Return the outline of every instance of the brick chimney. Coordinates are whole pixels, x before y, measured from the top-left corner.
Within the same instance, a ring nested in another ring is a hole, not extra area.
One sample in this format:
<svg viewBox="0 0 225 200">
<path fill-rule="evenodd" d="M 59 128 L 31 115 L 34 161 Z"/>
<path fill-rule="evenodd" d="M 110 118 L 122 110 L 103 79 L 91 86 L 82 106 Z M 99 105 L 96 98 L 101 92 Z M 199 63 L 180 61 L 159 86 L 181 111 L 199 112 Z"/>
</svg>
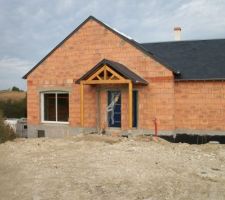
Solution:
<svg viewBox="0 0 225 200">
<path fill-rule="evenodd" d="M 174 27 L 175 41 L 180 41 L 181 39 L 181 27 Z"/>
</svg>

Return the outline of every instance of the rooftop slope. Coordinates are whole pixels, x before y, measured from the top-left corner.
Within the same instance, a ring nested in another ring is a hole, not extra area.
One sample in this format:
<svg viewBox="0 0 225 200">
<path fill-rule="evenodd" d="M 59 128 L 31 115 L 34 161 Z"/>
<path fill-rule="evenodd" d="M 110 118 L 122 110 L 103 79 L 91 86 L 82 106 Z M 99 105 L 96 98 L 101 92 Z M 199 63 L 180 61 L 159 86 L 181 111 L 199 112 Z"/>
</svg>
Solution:
<svg viewBox="0 0 225 200">
<path fill-rule="evenodd" d="M 185 41 L 166 42 L 156 43 L 146 43 L 140 44 L 142 47 L 168 65 L 175 71 L 179 71 L 180 75 L 175 76 L 176 80 L 225 80 L 225 39 L 216 39 L 212 40 L 207 40 Z"/>
</svg>

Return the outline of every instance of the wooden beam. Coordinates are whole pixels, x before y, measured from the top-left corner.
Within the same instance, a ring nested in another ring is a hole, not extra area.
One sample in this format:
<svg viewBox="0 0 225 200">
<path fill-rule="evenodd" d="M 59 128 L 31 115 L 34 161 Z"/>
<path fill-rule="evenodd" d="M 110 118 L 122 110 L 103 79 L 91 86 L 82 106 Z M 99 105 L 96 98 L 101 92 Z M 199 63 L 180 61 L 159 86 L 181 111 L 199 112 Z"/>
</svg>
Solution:
<svg viewBox="0 0 225 200">
<path fill-rule="evenodd" d="M 102 80 L 102 79 L 98 74 L 97 76 L 98 80 Z"/>
<path fill-rule="evenodd" d="M 125 80 L 125 78 L 120 75 L 109 67 L 107 65 L 106 67 L 107 72 L 108 71 L 115 76 L 120 80 Z"/>
<path fill-rule="evenodd" d="M 107 74 L 106 67 L 108 66 L 104 65 L 104 80 L 108 79 L 107 78 Z"/>
<path fill-rule="evenodd" d="M 82 81 L 81 80 L 80 87 L 80 122 L 82 128 L 84 125 L 84 85 Z"/>
<path fill-rule="evenodd" d="M 100 73 L 104 71 L 104 68 L 100 68 L 100 69 L 87 79 L 88 80 L 92 80 L 98 76 L 96 75 L 100 75 Z"/>
<path fill-rule="evenodd" d="M 115 77 L 112 73 L 112 75 L 109 79 L 109 80 L 113 80 L 114 76 Z"/>
<path fill-rule="evenodd" d="M 123 80 L 91 80 L 83 81 L 83 84 L 127 84 L 131 81 L 126 79 L 125 79 Z"/>
<path fill-rule="evenodd" d="M 130 80 L 128 85 L 129 90 L 128 88 L 129 98 L 128 97 L 129 101 L 129 109 L 128 107 L 129 111 L 128 114 L 129 112 L 129 128 L 132 129 L 132 123 L 133 125 L 132 121 L 133 117 L 132 118 L 133 110 L 132 112 L 133 104 L 132 106 L 133 96 L 133 91 L 132 93 L 133 89 L 133 86 L 131 81 Z"/>
<path fill-rule="evenodd" d="M 102 67 L 88 78 L 88 79 L 82 82 L 85 84 L 105 84 L 110 83 L 108 84 L 121 83 L 128 83 L 128 80 L 123 77 L 119 74 L 106 65 L 105 65 Z M 108 78 L 107 74 L 109 71 L 112 75 L 109 77 Z M 100 75 L 103 71 L 104 77 L 100 77 Z M 111 78 L 115 78 L 115 77 L 119 79 L 120 80 L 114 80 Z M 121 81 L 119 82 L 114 82 L 116 81 Z M 94 79 L 98 79 L 99 80 L 94 80 Z M 105 81 L 109 81 L 110 82 L 105 82 Z"/>
</svg>

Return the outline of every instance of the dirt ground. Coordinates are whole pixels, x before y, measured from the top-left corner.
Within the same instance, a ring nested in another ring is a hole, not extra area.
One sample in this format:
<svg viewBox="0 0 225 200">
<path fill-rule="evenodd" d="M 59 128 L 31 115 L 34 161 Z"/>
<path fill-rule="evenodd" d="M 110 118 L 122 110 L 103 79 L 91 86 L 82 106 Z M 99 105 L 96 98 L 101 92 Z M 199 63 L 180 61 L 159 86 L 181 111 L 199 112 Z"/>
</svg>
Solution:
<svg viewBox="0 0 225 200">
<path fill-rule="evenodd" d="M 159 142 L 149 141 L 144 141 L 147 139 L 123 139 L 100 136 L 90 135 L 88 136 L 79 136 L 61 139 L 49 139 L 45 138 L 33 139 L 18 139 L 0 145 L 0 200 L 7 200 L 15 199 L 28 200 L 61 200 L 92 199 L 97 200 L 101 199 L 114 200 L 126 199 L 131 200 L 142 200 L 140 199 L 153 200 L 165 199 L 172 200 L 176 199 L 189 200 L 196 199 L 201 200 L 205 199 L 220 200 L 225 200 L 225 145 L 211 144 L 199 145 L 177 144 L 173 144 L 160 140 Z"/>
</svg>

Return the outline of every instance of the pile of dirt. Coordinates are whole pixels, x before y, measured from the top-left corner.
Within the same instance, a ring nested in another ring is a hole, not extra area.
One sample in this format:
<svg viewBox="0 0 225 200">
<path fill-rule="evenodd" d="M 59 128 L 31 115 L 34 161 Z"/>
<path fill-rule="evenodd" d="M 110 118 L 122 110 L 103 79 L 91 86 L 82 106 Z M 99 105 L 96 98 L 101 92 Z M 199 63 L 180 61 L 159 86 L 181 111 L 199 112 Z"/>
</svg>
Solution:
<svg viewBox="0 0 225 200">
<path fill-rule="evenodd" d="M 100 142 L 104 142 L 110 144 L 114 144 L 119 142 L 124 141 L 124 139 L 119 137 L 111 137 L 104 135 L 88 134 L 86 135 L 82 135 L 74 137 L 73 140 L 78 142 L 79 141 L 85 141 Z M 68 138 L 71 139 L 71 137 Z"/>
<path fill-rule="evenodd" d="M 106 199 L 110 200 L 119 199 L 127 199 L 131 200 L 144 199 L 148 200 L 165 199 L 171 200 L 178 199 L 196 199 L 200 200 L 213 199 L 221 200 L 225 198 L 225 146 L 214 144 L 199 145 L 177 144 L 172 144 L 162 140 L 157 142 L 153 140 L 146 142 L 143 138 L 135 139 L 126 139 L 114 138 L 103 136 L 87 135 L 61 139 L 50 139 L 46 138 L 30 139 L 18 139 L 0 145 L 0 195 L 1 199 L 32 199 L 36 200 L 49 199 L 72 199 Z"/>
<path fill-rule="evenodd" d="M 166 140 L 159 137 L 154 136 L 150 135 L 151 136 L 142 135 L 138 135 L 140 136 L 137 136 L 133 138 L 135 141 L 148 142 L 155 142 L 161 144 L 165 144 L 169 145 L 171 143 Z"/>
</svg>

